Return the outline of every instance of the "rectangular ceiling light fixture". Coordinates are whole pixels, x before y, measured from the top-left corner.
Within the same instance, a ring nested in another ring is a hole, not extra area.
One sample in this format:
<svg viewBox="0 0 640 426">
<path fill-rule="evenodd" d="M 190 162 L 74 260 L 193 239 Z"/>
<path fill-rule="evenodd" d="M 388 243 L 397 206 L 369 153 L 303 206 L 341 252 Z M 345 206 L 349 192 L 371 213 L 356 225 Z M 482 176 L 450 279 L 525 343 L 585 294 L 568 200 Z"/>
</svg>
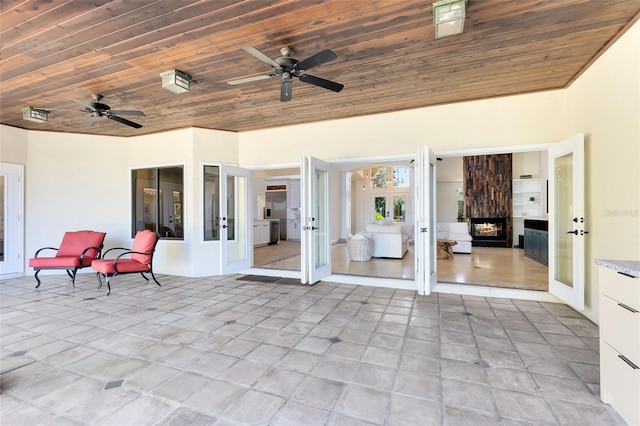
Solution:
<svg viewBox="0 0 640 426">
<path fill-rule="evenodd" d="M 433 3 L 433 15 L 435 30 L 435 39 L 463 33 L 465 16 L 466 0 L 443 0 Z"/>
<path fill-rule="evenodd" d="M 161 73 L 160 75 L 162 79 L 162 87 L 165 89 L 177 94 L 188 92 L 190 89 L 190 84 L 192 80 L 190 76 L 178 70 L 172 70 Z"/>
<path fill-rule="evenodd" d="M 38 109 L 31 107 L 26 107 L 22 109 L 23 115 L 23 119 L 26 120 L 40 123 L 48 121 L 48 112 L 44 110 Z"/>
</svg>

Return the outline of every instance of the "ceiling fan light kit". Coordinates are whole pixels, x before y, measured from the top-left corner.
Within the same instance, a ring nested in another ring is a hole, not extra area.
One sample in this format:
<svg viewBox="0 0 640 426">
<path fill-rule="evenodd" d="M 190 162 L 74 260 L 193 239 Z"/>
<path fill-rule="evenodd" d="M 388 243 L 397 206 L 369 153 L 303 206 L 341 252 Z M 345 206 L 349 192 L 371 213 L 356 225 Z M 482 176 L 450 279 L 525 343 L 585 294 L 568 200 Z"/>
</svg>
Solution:
<svg viewBox="0 0 640 426">
<path fill-rule="evenodd" d="M 187 74 L 178 70 L 173 69 L 159 74 L 162 80 L 162 87 L 167 90 L 176 94 L 179 94 L 187 92 L 190 90 L 190 85 L 192 78 Z"/>
<path fill-rule="evenodd" d="M 268 74 L 249 77 L 228 81 L 228 85 L 237 85 L 260 80 L 273 78 L 277 77 L 281 77 L 281 92 L 280 101 L 284 102 L 292 100 L 292 83 L 293 77 L 297 77 L 300 81 L 330 90 L 335 92 L 339 92 L 343 89 L 344 85 L 307 74 L 304 74 L 306 70 L 323 64 L 337 58 L 337 55 L 332 51 L 328 49 L 322 51 L 306 59 L 299 61 L 291 56 L 294 54 L 292 47 L 284 47 L 280 49 L 281 57 L 273 59 L 264 54 L 251 46 L 243 45 L 239 48 L 272 67 L 272 72 Z"/>
<path fill-rule="evenodd" d="M 433 3 L 433 18 L 435 30 L 435 39 L 463 33 L 466 10 L 466 0 L 443 0 Z"/>
<path fill-rule="evenodd" d="M 22 109 L 23 115 L 23 119 L 26 120 L 39 123 L 48 122 L 48 112 L 44 110 L 31 107 L 26 107 Z"/>
</svg>

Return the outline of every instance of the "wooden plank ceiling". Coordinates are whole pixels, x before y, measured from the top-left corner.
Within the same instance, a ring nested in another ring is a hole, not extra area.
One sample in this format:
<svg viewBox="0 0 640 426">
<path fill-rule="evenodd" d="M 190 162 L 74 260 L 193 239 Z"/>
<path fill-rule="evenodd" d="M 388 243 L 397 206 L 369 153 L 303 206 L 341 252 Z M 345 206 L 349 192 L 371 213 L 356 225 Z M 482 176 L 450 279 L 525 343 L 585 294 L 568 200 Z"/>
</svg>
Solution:
<svg viewBox="0 0 640 426">
<path fill-rule="evenodd" d="M 126 136 L 141 135 L 191 126 L 232 131 L 245 131 L 555 89 L 566 88 L 640 16 L 640 0 L 468 0 L 464 34 L 435 40 L 432 19 L 432 2 L 414 0 L 243 0 L 0 0 L 0 123 L 11 126 L 48 131 Z M 308 72 L 313 75 L 346 85 L 339 94 L 293 79 L 293 100 L 280 103 L 280 80 L 276 78 L 233 86 L 227 81 L 269 73 L 272 68 L 238 48 L 245 43 L 276 59 L 282 46 L 291 46 L 298 61 L 329 48 L 339 57 Z M 79 125 L 88 116 L 73 99 L 91 102 L 91 93 L 104 95 L 103 102 L 115 110 L 143 110 L 145 117 L 128 117 L 144 126 L 137 129 L 103 118 L 88 128 Z M 176 95 L 161 88 L 160 72 L 178 68 L 195 79 L 190 92 Z M 30 107 L 71 109 L 76 111 L 52 111 L 46 124 L 22 120 L 21 108 Z"/>
</svg>

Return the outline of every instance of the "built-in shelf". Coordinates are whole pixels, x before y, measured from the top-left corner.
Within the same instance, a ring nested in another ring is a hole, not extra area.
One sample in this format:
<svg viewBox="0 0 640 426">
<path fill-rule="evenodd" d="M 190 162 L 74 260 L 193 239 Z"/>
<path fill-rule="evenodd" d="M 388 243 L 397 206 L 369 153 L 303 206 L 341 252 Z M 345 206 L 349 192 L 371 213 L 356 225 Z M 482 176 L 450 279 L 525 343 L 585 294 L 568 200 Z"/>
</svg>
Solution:
<svg viewBox="0 0 640 426">
<path fill-rule="evenodd" d="M 541 201 L 542 193 L 542 181 L 539 179 L 513 179 L 513 218 L 538 217 L 542 215 Z M 534 199 L 530 200 L 532 196 Z"/>
</svg>

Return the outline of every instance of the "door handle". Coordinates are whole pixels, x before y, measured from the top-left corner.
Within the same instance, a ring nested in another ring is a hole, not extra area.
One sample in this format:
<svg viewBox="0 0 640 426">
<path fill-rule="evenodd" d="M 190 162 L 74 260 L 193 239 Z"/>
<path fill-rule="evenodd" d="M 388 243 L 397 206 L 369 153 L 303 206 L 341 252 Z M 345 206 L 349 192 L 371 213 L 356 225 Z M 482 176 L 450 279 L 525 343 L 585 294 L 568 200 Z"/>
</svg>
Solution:
<svg viewBox="0 0 640 426">
<path fill-rule="evenodd" d="M 584 235 L 590 233 L 587 231 L 581 230 L 580 233 L 580 235 Z"/>
<path fill-rule="evenodd" d="M 227 225 L 222 225 L 222 228 L 225 229 L 227 228 Z"/>
<path fill-rule="evenodd" d="M 565 233 L 567 234 L 571 234 L 578 235 L 578 230 L 572 230 L 574 231 L 569 231 Z"/>
</svg>

